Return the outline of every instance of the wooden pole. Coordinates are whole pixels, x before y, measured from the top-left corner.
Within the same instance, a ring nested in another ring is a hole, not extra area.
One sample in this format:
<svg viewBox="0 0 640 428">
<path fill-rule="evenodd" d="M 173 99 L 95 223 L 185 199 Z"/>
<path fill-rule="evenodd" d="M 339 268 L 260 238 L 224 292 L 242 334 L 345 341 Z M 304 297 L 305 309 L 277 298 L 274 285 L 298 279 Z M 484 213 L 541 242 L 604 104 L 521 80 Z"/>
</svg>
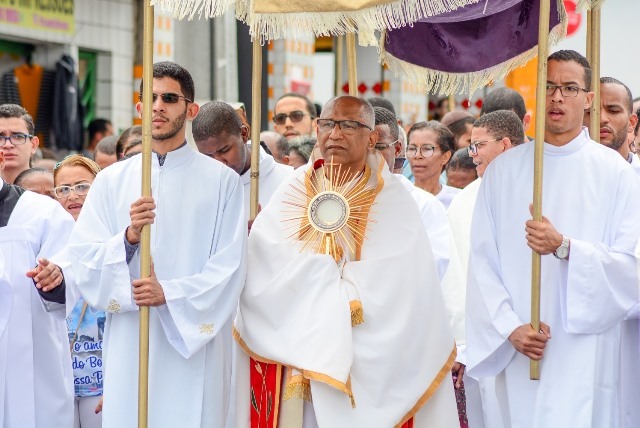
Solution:
<svg viewBox="0 0 640 428">
<path fill-rule="evenodd" d="M 595 93 L 590 111 L 590 122 L 589 127 L 591 139 L 597 142 L 600 142 L 600 97 L 600 37 L 601 15 L 601 6 L 596 6 L 589 12 L 591 15 L 591 28 L 589 28 L 590 40 L 590 58 L 589 60 L 592 72 L 591 85 L 591 90 Z"/>
<path fill-rule="evenodd" d="M 252 89 L 251 139 L 251 167 L 250 178 L 251 182 L 250 193 L 250 220 L 254 220 L 258 213 L 259 197 L 259 179 L 260 143 L 261 115 L 262 63 L 262 46 L 259 38 L 254 38 L 253 43 Z"/>
<path fill-rule="evenodd" d="M 348 75 L 349 95 L 354 96 L 358 96 L 357 81 L 356 49 L 355 34 L 353 33 L 347 33 L 346 37 L 347 57 L 348 71 Z"/>
<path fill-rule="evenodd" d="M 344 35 L 336 36 L 336 50 L 335 54 L 336 68 L 335 91 L 335 97 L 340 96 L 342 93 L 343 71 L 344 57 Z"/>
<path fill-rule="evenodd" d="M 587 20 L 586 27 L 587 31 L 586 50 L 586 57 L 589 63 L 591 64 L 592 58 L 591 50 L 592 46 L 592 39 L 591 41 L 592 33 L 592 29 L 593 23 L 592 18 L 592 14 L 591 10 L 587 10 Z"/>
<path fill-rule="evenodd" d="M 454 92 L 448 95 L 448 110 L 450 111 L 454 111 L 456 106 L 456 101 Z"/>
<path fill-rule="evenodd" d="M 533 220 L 542 221 L 542 184 L 546 106 L 546 92 L 549 25 L 550 7 L 550 0 L 541 0 L 540 5 L 540 12 L 538 39 L 538 59 L 536 101 L 536 116 L 534 160 L 533 207 Z M 540 307 L 541 255 L 532 250 L 531 308 L 531 325 L 535 332 L 540 331 Z M 530 380 L 540 380 L 540 361 L 530 360 Z"/>
<path fill-rule="evenodd" d="M 143 69 L 143 88 L 142 131 L 143 135 L 142 150 L 142 197 L 152 196 L 151 189 L 151 171 L 152 137 L 151 131 L 153 106 L 153 57 L 154 9 L 149 0 L 143 0 L 144 4 Z M 139 311 L 139 368 L 138 391 L 138 428 L 147 428 L 148 420 L 148 378 L 149 356 L 149 306 L 140 306 Z M 151 273 L 150 234 L 150 225 L 142 227 L 140 246 L 140 278 L 148 278 Z"/>
</svg>

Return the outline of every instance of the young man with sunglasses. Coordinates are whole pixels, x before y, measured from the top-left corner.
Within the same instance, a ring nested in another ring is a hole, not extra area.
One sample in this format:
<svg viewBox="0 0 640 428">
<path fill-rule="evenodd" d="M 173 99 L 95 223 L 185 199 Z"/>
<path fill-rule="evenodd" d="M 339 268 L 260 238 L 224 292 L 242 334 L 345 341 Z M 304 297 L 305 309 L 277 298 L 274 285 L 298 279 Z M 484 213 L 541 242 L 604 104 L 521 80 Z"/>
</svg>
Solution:
<svg viewBox="0 0 640 428">
<path fill-rule="evenodd" d="M 289 180 L 283 183 L 254 223 L 249 242 L 249 272 L 246 285 L 240 300 L 234 335 L 239 346 L 236 383 L 237 411 L 236 428 L 244 428 L 266 422 L 268 426 L 329 427 L 387 427 L 398 426 L 459 428 L 452 383 L 447 376 L 455 357 L 455 348 L 429 243 L 415 203 L 374 146 L 378 140 L 373 109 L 366 100 L 344 95 L 327 102 L 317 123 L 318 149 L 306 167 L 298 168 Z M 340 197 L 319 191 L 345 183 L 353 192 L 340 193 L 350 199 L 350 226 L 340 229 L 341 238 L 335 246 L 319 245 L 313 237 L 305 248 L 305 240 L 326 220 L 332 223 Z M 307 214 L 320 222 L 299 227 Z M 309 203 L 315 196 L 329 205 Z"/>
<path fill-rule="evenodd" d="M 617 153 L 591 140 L 583 122 L 584 111 L 593 103 L 590 66 L 586 59 L 575 51 L 562 50 L 549 55 L 547 66 L 542 221 L 531 220 L 534 161 L 534 144 L 522 144 L 495 158 L 485 171 L 476 201 L 472 223 L 467 296 L 467 336 L 468 376 L 496 378 L 496 390 L 504 425 L 525 428 L 580 426 L 585 427 L 620 426 L 620 404 L 617 392 L 620 380 L 620 344 L 621 322 L 638 300 L 638 276 L 634 252 L 640 233 L 640 225 L 635 218 L 640 210 L 636 176 L 631 166 Z M 530 325 L 532 250 L 541 255 L 540 330 L 534 331 Z M 529 380 L 530 359 L 541 363 L 540 380 Z"/>
<path fill-rule="evenodd" d="M 135 427 L 138 411 L 136 399 L 138 363 L 139 306 L 150 306 L 149 397 L 148 426 L 187 427 L 232 427 L 233 401 L 228 399 L 231 394 L 231 320 L 245 276 L 245 247 L 247 231 L 244 219 L 243 190 L 239 177 L 231 170 L 192 149 L 185 141 L 186 121 L 195 118 L 199 107 L 194 102 L 194 83 L 188 71 L 173 62 L 159 62 L 153 67 L 153 104 L 148 106 L 138 103 L 137 110 L 152 109 L 152 166 L 151 179 L 152 197 L 140 197 L 142 157 L 138 156 L 116 163 L 100 173 L 93 183 L 75 227 L 69 245 L 80 290 L 88 305 L 107 312 L 106 345 L 103 357 L 107 370 L 104 385 L 103 427 Z M 141 228 L 146 225 L 150 226 L 152 267 L 150 277 L 139 279 Z"/>
<path fill-rule="evenodd" d="M 293 138 L 304 136 L 313 136 L 317 118 L 317 114 L 315 106 L 308 98 L 300 94 L 294 93 L 286 93 L 278 99 L 275 106 L 273 119 L 274 123 L 274 130 L 284 136 L 289 140 Z"/>
<path fill-rule="evenodd" d="M 72 217 L 56 202 L 50 198 L 18 187 L 0 179 L 0 259 L 4 259 L 4 265 L 0 269 L 0 276 L 5 278 L 10 287 L 0 290 L 0 425 L 7 428 L 52 426 L 69 427 L 73 425 L 73 380 L 66 328 L 64 306 L 66 285 L 65 276 L 59 266 L 47 259 L 56 257 L 65 246 L 74 224 Z M 6 152 L 13 153 L 10 157 L 13 165 L 17 165 L 14 143 L 30 139 L 32 119 L 22 107 L 15 105 L 1 105 L 0 110 L 0 135 L 8 139 L 0 155 L 0 172 L 4 172 Z"/>
</svg>

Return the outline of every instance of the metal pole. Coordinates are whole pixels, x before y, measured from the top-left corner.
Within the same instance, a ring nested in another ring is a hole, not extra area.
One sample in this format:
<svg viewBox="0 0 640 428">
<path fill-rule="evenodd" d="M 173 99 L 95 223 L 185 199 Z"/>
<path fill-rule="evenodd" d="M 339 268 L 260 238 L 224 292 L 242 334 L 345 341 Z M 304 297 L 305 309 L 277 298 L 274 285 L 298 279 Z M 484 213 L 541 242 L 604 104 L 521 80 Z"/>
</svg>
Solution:
<svg viewBox="0 0 640 428">
<path fill-rule="evenodd" d="M 600 97 L 600 37 L 601 15 L 601 6 L 597 5 L 590 11 L 591 17 L 591 28 L 589 28 L 590 40 L 590 58 L 589 60 L 592 72 L 591 85 L 591 91 L 595 93 L 590 111 L 590 122 L 589 127 L 591 139 L 597 142 L 600 142 Z"/>
<path fill-rule="evenodd" d="M 259 38 L 253 38 L 253 45 L 252 85 L 252 105 L 251 128 L 251 169 L 250 178 L 251 182 L 250 193 L 250 219 L 254 220 L 258 213 L 259 195 L 259 171 L 260 149 L 261 111 L 262 59 L 262 47 Z"/>
<path fill-rule="evenodd" d="M 357 81 L 356 51 L 355 33 L 347 33 L 346 37 L 347 53 L 348 73 L 349 95 L 354 96 L 358 96 Z"/>
<path fill-rule="evenodd" d="M 142 130 L 143 136 L 142 151 L 142 197 L 151 197 L 151 170 L 152 136 L 151 131 L 153 104 L 153 57 L 154 9 L 149 0 L 143 0 L 144 4 L 143 69 L 143 89 Z M 140 306 L 139 311 L 139 370 L 138 393 L 138 428 L 147 428 L 148 420 L 148 378 L 149 356 L 149 306 Z M 148 278 L 151 272 L 150 237 L 150 225 L 142 227 L 140 246 L 140 278 Z"/>
<path fill-rule="evenodd" d="M 533 220 L 542 222 L 542 184 L 544 145 L 546 102 L 546 93 L 548 42 L 550 7 L 550 0 L 541 0 L 540 5 L 540 12 L 538 39 L 538 59 L 536 101 L 536 116 L 534 160 L 533 207 Z M 541 267 L 541 255 L 532 250 L 531 308 L 531 325 L 535 332 L 540 331 L 540 297 Z M 530 360 L 530 380 L 540 380 L 540 361 Z"/>
</svg>

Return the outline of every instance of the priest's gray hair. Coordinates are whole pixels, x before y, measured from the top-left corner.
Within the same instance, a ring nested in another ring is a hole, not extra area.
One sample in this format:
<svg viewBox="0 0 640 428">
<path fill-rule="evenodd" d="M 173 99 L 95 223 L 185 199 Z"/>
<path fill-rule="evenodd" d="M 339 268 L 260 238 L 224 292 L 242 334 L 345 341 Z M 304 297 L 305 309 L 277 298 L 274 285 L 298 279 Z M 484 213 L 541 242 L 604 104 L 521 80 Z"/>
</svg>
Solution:
<svg viewBox="0 0 640 428">
<path fill-rule="evenodd" d="M 476 128 L 485 128 L 490 135 L 496 139 L 501 139 L 505 137 L 509 138 L 513 146 L 523 143 L 525 138 L 523 124 L 519 117 L 513 111 L 507 110 L 499 110 L 494 112 L 488 113 L 482 116 L 474 122 L 473 126 Z"/>
<path fill-rule="evenodd" d="M 197 115 L 192 122 L 192 133 L 195 142 L 200 142 L 212 137 L 218 137 L 222 135 L 241 135 L 243 125 L 237 113 L 232 106 L 224 102 L 218 101 L 212 101 L 201 106 Z"/>
<path fill-rule="evenodd" d="M 323 114 L 331 107 L 337 102 L 346 101 L 348 100 L 360 104 L 361 108 L 362 119 L 366 125 L 373 129 L 375 125 L 375 114 L 372 105 L 366 100 L 362 98 L 346 95 L 333 98 L 328 101 L 323 108 L 322 112 Z"/>
</svg>

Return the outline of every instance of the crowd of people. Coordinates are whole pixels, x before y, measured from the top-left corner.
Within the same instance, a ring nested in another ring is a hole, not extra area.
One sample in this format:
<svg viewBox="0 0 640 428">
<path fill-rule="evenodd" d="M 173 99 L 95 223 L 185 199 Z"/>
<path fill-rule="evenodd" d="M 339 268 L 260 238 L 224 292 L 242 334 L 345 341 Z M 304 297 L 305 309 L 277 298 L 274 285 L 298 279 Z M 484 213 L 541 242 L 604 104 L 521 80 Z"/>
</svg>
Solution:
<svg viewBox="0 0 640 428">
<path fill-rule="evenodd" d="M 195 84 L 188 70 L 171 61 L 153 64 L 153 105 L 136 104 L 137 112 L 152 108 L 151 196 L 141 196 L 141 126 L 134 126 L 116 136 L 109 120 L 92 121 L 86 151 L 55 161 L 43 158 L 30 113 L 15 103 L 0 105 L 0 410 L 3 428 L 134 427 L 138 421 L 139 307 L 149 307 L 149 427 L 381 427 L 504 428 L 597 427 L 628 428 L 640 426 L 640 354 L 638 252 L 640 196 L 634 191 L 640 173 L 638 108 L 627 85 L 612 77 L 600 78 L 600 144 L 591 140 L 588 129 L 594 96 L 589 63 L 580 53 L 565 50 L 550 54 L 547 64 L 542 221 L 533 221 L 534 142 L 526 135 L 531 119 L 521 94 L 509 88 L 494 89 L 485 99 L 478 118 L 465 111 L 440 112 L 438 119 L 403 125 L 388 99 L 338 96 L 321 107 L 296 92 L 281 96 L 274 107 L 273 130 L 261 132 L 259 173 L 252 172 L 250 126 L 242 106 L 220 101 L 195 104 Z M 541 329 L 530 324 L 532 251 L 541 255 Z M 150 228 L 151 275 L 140 278 L 142 229 Z M 259 175 L 259 213 L 249 218 L 250 178 Z M 529 379 L 529 361 L 541 362 L 540 380 Z M 187 121 L 192 121 L 193 147 L 187 143 Z"/>
</svg>

